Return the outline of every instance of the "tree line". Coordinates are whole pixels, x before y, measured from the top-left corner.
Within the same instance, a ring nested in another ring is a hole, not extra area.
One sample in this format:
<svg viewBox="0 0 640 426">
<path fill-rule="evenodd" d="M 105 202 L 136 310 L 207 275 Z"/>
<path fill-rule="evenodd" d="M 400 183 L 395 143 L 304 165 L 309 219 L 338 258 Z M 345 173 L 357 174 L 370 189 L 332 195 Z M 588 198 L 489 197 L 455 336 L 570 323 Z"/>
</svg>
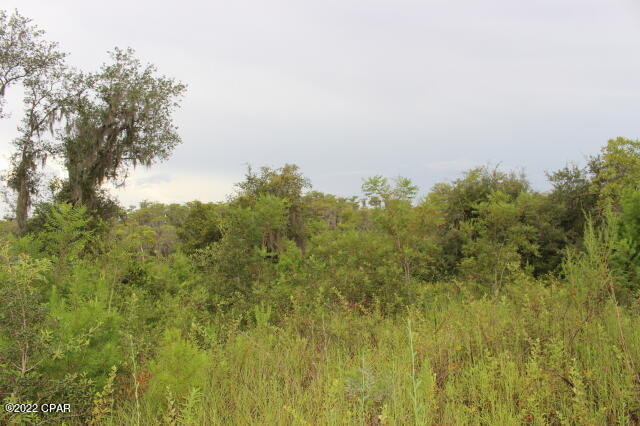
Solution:
<svg viewBox="0 0 640 426">
<path fill-rule="evenodd" d="M 147 201 L 126 209 L 103 190 L 107 181 L 123 185 L 131 168 L 167 158 L 180 139 L 171 117 L 186 86 L 139 62 L 130 49 L 112 51 L 110 61 L 92 73 L 65 66 L 65 57 L 27 17 L 0 11 L 0 97 L 22 85 L 25 108 L 6 181 L 15 194 L 14 213 L 0 222 L 0 397 L 4 404 L 71 402 L 73 411 L 63 414 L 0 412 L 0 422 L 31 424 L 293 424 L 637 424 L 640 419 L 638 365 L 640 358 L 640 141 L 620 137 L 610 140 L 582 166 L 572 164 L 549 174 L 550 191 L 536 191 L 524 174 L 486 165 L 472 168 L 456 179 L 434 185 L 422 198 L 417 185 L 406 177 L 374 176 L 363 180 L 360 195 L 343 197 L 317 191 L 296 164 L 249 169 L 227 201 L 166 204 Z M 67 177 L 44 183 L 41 168 L 50 157 L 64 163 Z M 50 187 L 49 197 L 37 194 L 44 184 Z"/>
<path fill-rule="evenodd" d="M 154 65 L 144 65 L 137 59 L 132 49 L 115 49 L 109 53 L 110 62 L 104 64 L 96 71 L 88 72 L 71 68 L 65 61 L 67 54 L 59 50 L 57 43 L 46 40 L 43 31 L 17 12 L 10 15 L 0 10 L 0 108 L 8 91 L 20 83 L 24 91 L 24 109 L 18 136 L 12 141 L 15 149 L 6 181 L 9 187 L 16 192 L 15 216 L 20 232 L 24 232 L 29 208 L 39 189 L 40 170 L 47 160 L 53 158 L 63 162 L 68 175 L 55 189 L 55 195 L 59 201 L 83 204 L 94 210 L 108 210 L 110 202 L 100 188 L 107 181 L 123 186 L 130 168 L 140 164 L 148 166 L 157 160 L 166 159 L 177 144 L 181 141 L 172 119 L 172 114 L 187 86 L 158 74 Z M 0 109 L 0 117 L 7 112 Z"/>
</svg>

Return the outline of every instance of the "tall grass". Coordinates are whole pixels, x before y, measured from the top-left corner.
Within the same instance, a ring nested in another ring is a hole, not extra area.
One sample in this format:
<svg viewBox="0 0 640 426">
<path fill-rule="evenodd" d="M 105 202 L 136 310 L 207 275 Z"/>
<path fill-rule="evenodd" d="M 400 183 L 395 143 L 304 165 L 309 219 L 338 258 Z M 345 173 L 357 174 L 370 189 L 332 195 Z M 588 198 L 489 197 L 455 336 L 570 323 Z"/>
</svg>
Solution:
<svg viewBox="0 0 640 426">
<path fill-rule="evenodd" d="M 290 317 L 281 326 L 239 332 L 209 352 L 210 370 L 202 370 L 208 376 L 197 403 L 187 395 L 183 406 L 189 406 L 188 417 L 200 419 L 201 424 L 465 424 L 470 423 L 493 424 L 635 424 L 638 420 L 637 372 L 629 370 L 624 348 L 620 346 L 619 333 L 614 306 L 608 302 L 600 314 L 583 323 L 580 309 L 570 309 L 566 290 L 555 286 L 532 285 L 521 297 L 454 301 L 441 307 L 436 328 L 427 312 L 417 310 L 409 313 L 410 331 L 403 333 L 405 318 L 385 318 L 342 312 L 325 321 L 325 333 L 319 333 L 321 324 L 313 319 Z M 640 352 L 640 319 L 623 312 L 620 322 L 630 355 L 636 360 Z M 111 424 L 130 424 L 136 421 L 136 409 L 121 406 Z M 143 424 L 155 424 L 162 414 L 143 410 Z"/>
<path fill-rule="evenodd" d="M 607 242 L 590 230 L 585 240 L 586 252 L 569 254 L 564 266 L 564 278 L 545 281 L 526 280 L 511 283 L 499 297 L 476 297 L 459 291 L 460 284 L 424 284 L 421 297 L 401 315 L 392 318 L 374 310 L 365 314 L 346 305 L 334 311 L 295 310 L 275 323 L 270 322 L 271 310 L 267 305 L 255 309 L 256 326 L 241 331 L 238 327 L 218 337 L 205 348 L 195 349 L 206 360 L 199 373 L 206 378 L 183 394 L 173 394 L 175 414 L 170 417 L 173 424 L 259 424 L 278 425 L 337 424 L 396 425 L 419 424 L 561 424 L 638 424 L 640 420 L 640 396 L 637 366 L 640 355 L 640 317 L 615 301 L 615 280 L 607 267 Z M 106 424 L 134 424 L 141 412 L 141 424 L 159 424 L 166 414 L 144 395 L 138 400 L 118 403 L 113 416 L 102 421 Z M 156 360 L 155 369 L 176 368 Z"/>
</svg>

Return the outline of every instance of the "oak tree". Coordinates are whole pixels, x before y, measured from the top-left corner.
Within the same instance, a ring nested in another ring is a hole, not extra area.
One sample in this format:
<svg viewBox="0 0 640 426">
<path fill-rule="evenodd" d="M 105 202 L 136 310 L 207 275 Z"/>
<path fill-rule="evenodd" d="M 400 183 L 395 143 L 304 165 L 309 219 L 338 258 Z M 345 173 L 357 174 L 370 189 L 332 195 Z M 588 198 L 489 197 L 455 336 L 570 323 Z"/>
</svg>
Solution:
<svg viewBox="0 0 640 426">
<path fill-rule="evenodd" d="M 170 78 L 156 75 L 156 66 L 144 65 L 135 57 L 132 49 L 123 50 L 116 48 L 111 54 L 112 63 L 103 65 L 99 72 L 82 76 L 77 83 L 82 90 L 75 89 L 68 115 L 66 128 L 61 133 L 59 152 L 63 157 L 68 173 L 68 197 L 70 202 L 85 204 L 91 209 L 96 207 L 99 191 L 103 183 L 110 181 L 120 187 L 124 184 L 131 168 L 141 165 L 149 166 L 158 160 L 166 159 L 181 139 L 173 122 L 172 115 L 186 86 Z"/>
</svg>

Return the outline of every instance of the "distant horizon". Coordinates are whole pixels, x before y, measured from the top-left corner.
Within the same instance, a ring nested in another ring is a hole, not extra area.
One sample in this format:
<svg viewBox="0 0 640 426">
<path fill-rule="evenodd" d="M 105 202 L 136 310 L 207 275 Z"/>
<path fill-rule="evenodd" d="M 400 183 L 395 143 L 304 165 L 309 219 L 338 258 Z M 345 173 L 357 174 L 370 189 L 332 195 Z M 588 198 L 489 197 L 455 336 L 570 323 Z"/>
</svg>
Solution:
<svg viewBox="0 0 640 426">
<path fill-rule="evenodd" d="M 551 173 L 561 169 L 566 166 L 573 166 L 582 167 L 586 166 L 586 162 L 570 161 L 556 170 L 545 171 L 545 178 L 546 188 L 541 188 L 531 180 L 524 167 L 507 168 L 498 163 L 488 163 L 475 165 L 461 171 L 458 175 L 445 179 L 438 180 L 428 187 L 422 186 L 410 176 L 400 175 L 391 176 L 387 175 L 381 175 L 389 179 L 400 177 L 405 177 L 410 179 L 412 183 L 418 187 L 416 200 L 419 200 L 432 192 L 434 186 L 441 183 L 451 183 L 456 180 L 464 177 L 464 174 L 477 168 L 497 168 L 500 172 L 511 173 L 523 173 L 534 192 L 546 193 L 553 188 L 546 176 L 547 172 Z M 119 196 L 127 186 L 119 189 L 110 184 L 103 186 L 123 208 L 138 207 L 143 203 L 177 204 L 182 205 L 195 201 L 205 203 L 224 203 L 229 201 L 233 196 L 237 188 L 237 184 L 242 182 L 249 166 L 255 171 L 262 167 L 277 169 L 287 164 L 296 164 L 295 161 L 274 166 L 270 165 L 245 165 L 243 172 L 236 181 L 230 185 L 228 191 L 221 197 L 217 199 L 192 198 L 177 200 L 164 200 L 145 198 L 126 202 Z M 360 189 L 353 193 L 335 192 L 325 191 L 315 186 L 313 181 L 301 168 L 300 172 L 310 180 L 311 187 L 302 191 L 306 194 L 312 192 L 319 192 L 329 195 L 345 198 L 357 197 L 359 199 L 363 195 Z M 0 199 L 0 216 L 6 216 L 10 213 L 11 207 Z M 154 176 L 139 178 L 136 185 L 144 185 L 145 179 L 155 183 Z M 359 186 L 365 179 L 381 174 L 374 173 L 360 179 Z M 41 195 L 36 199 L 36 203 L 44 200 L 45 196 Z M 45 177 L 48 179 L 53 178 L 54 174 Z M 60 172 L 54 177 L 61 177 Z"/>
</svg>

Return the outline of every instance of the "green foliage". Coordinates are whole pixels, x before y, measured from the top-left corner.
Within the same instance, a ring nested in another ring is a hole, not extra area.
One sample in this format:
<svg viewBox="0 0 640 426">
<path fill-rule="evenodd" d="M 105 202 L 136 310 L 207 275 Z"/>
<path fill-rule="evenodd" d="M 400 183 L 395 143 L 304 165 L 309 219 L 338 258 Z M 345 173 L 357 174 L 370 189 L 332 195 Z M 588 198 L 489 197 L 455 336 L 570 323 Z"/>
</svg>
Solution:
<svg viewBox="0 0 640 426">
<path fill-rule="evenodd" d="M 441 208 L 445 214 L 447 223 L 454 225 L 477 217 L 479 213 L 478 209 L 479 203 L 487 200 L 490 195 L 498 191 L 503 193 L 511 200 L 515 200 L 521 193 L 530 192 L 530 186 L 524 175 L 513 172 L 502 172 L 497 168 L 491 169 L 486 166 L 473 169 L 464 173 L 463 177 L 454 181 L 450 184 L 443 183 L 435 185 L 428 197 L 433 202 Z"/>
<path fill-rule="evenodd" d="M 585 215 L 593 215 L 598 197 L 592 189 L 592 181 L 593 177 L 588 168 L 580 168 L 574 165 L 569 165 L 547 176 L 554 188 L 549 195 L 549 203 L 556 208 L 556 216 L 564 238 L 568 244 L 574 244 L 580 242 L 585 225 Z"/>
<path fill-rule="evenodd" d="M 53 206 L 46 214 L 42 231 L 38 233 L 37 240 L 44 252 L 48 254 L 64 261 L 75 261 L 90 242 L 92 237 L 93 232 L 90 228 L 91 218 L 88 216 L 86 207 L 82 206 L 76 207 L 66 203 Z"/>
<path fill-rule="evenodd" d="M 268 194 L 260 196 L 252 207 L 236 207 L 230 208 L 222 223 L 222 238 L 216 243 L 197 253 L 198 264 L 206 271 L 212 274 L 217 287 L 216 291 L 226 297 L 237 290 L 249 294 L 256 278 L 272 269 L 272 262 L 277 260 L 278 255 L 282 251 L 286 236 L 288 201 Z"/>
<path fill-rule="evenodd" d="M 112 413 L 114 402 L 114 384 L 117 368 L 113 366 L 102 391 L 98 392 L 93 402 L 93 407 L 91 413 L 91 419 L 89 422 L 90 425 L 95 425 L 106 419 Z"/>
<path fill-rule="evenodd" d="M 67 170 L 68 178 L 55 195 L 55 201 L 83 204 L 104 218 L 112 217 L 118 210 L 118 206 L 106 195 L 102 185 L 107 182 L 123 185 L 131 168 L 141 165 L 149 166 L 159 160 L 165 160 L 181 139 L 171 118 L 187 86 L 158 74 L 154 65 L 144 65 L 136 58 L 132 49 L 114 49 L 110 54 L 111 62 L 103 65 L 99 71 L 91 73 L 79 72 L 68 67 L 64 61 L 65 54 L 57 51 L 57 43 L 45 41 L 43 32 L 17 12 L 10 16 L 0 9 L 0 118 L 4 116 L 3 106 L 6 89 L 20 82 L 24 89 L 25 116 L 18 129 L 20 133 L 13 143 L 16 149 L 11 159 L 11 168 L 6 176 L 7 186 L 17 193 L 16 220 L 19 231 L 25 233 L 28 212 L 40 182 L 39 168 L 44 167 L 47 158 L 55 157 L 63 162 Z M 51 134 L 53 141 L 45 139 L 45 134 Z"/>
<path fill-rule="evenodd" d="M 72 324 L 68 317 L 61 325 L 59 319 L 55 314 L 55 302 L 46 303 L 46 295 L 50 292 L 46 276 L 52 264 L 48 259 L 34 259 L 24 254 L 15 259 L 10 256 L 5 246 L 0 256 L 0 280 L 2 287 L 0 322 L 0 393 L 22 403 L 46 400 L 75 400 L 77 418 L 81 418 L 87 414 L 88 401 L 92 394 L 94 381 L 86 376 L 85 370 L 97 377 L 103 374 L 103 368 L 99 367 L 97 372 L 86 368 L 88 363 L 77 363 L 67 371 L 54 372 L 51 366 L 57 360 L 72 358 L 78 359 L 77 354 L 86 348 L 96 329 L 90 329 L 81 334 L 63 333 L 64 328 Z"/>
<path fill-rule="evenodd" d="M 382 207 L 383 199 L 392 191 L 387 179 L 380 175 L 376 175 L 364 181 L 362 185 L 362 191 L 365 196 L 365 202 L 372 207 Z"/>
<path fill-rule="evenodd" d="M 525 213 L 523 209 L 523 199 L 527 198 L 527 194 L 522 194 L 512 203 L 506 193 L 496 192 L 488 196 L 488 200 L 477 204 L 478 217 L 464 224 L 463 229 L 468 235 L 467 242 L 463 247 L 464 257 L 460 265 L 461 272 L 470 279 L 486 285 L 496 294 L 503 287 L 504 283 L 515 279 L 524 271 L 521 262 L 521 252 L 537 254 L 537 247 L 533 241 L 534 229 L 521 220 Z"/>
<path fill-rule="evenodd" d="M 258 175 L 249 167 L 244 181 L 237 185 L 239 192 L 236 198 L 235 203 L 243 207 L 249 207 L 255 205 L 262 197 L 269 196 L 284 200 L 287 204 L 287 212 L 288 220 L 285 232 L 285 237 L 296 242 L 300 247 L 304 247 L 306 240 L 306 232 L 304 220 L 305 212 L 303 201 L 303 191 L 311 187 L 309 180 L 303 176 L 296 165 L 286 164 L 277 170 L 267 167 L 262 167 Z"/>
<path fill-rule="evenodd" d="M 222 238 L 222 207 L 212 203 L 203 203 L 195 201 L 188 204 L 188 212 L 184 220 L 180 222 L 180 226 L 178 232 L 178 236 L 180 240 L 184 251 L 192 254 L 195 250 L 202 249 L 218 241 Z"/>
<path fill-rule="evenodd" d="M 632 301 L 640 296 L 640 192 L 636 191 L 628 191 L 623 197 L 621 201 L 622 211 L 620 215 L 616 217 L 610 214 L 609 219 L 613 233 L 610 237 L 612 241 L 613 251 L 611 255 L 613 268 L 621 285 L 619 290 L 621 299 L 627 302 Z"/>
<path fill-rule="evenodd" d="M 67 70 L 60 54 L 25 17 L 0 14 L 0 99 L 20 78 L 26 90 L 26 117 L 21 126 L 7 184 L 17 192 L 16 218 L 0 223 L 0 398 L 5 403 L 69 401 L 74 409 L 71 416 L 0 412 L 1 424 L 275 424 L 637 424 L 640 417 L 638 377 L 640 354 L 640 141 L 614 138 L 583 168 L 571 165 L 549 175 L 552 191 L 534 192 L 523 174 L 486 167 L 473 168 L 452 182 L 436 184 L 424 198 L 417 200 L 418 188 L 409 178 L 374 176 L 363 181 L 361 198 L 309 192 L 311 185 L 296 165 L 250 169 L 229 202 L 173 204 L 147 202 L 123 211 L 101 186 L 108 181 L 123 185 L 131 168 L 166 158 L 180 141 L 171 117 L 185 87 L 137 61 L 131 50 L 114 50 L 111 63 L 88 75 Z M 39 165 L 49 154 L 64 160 L 69 179 L 51 181 L 52 199 L 38 204 L 30 221 L 26 214 L 37 189 Z M 46 143 L 45 132 L 55 135 L 55 143 Z"/>
<path fill-rule="evenodd" d="M 381 207 L 383 204 L 386 205 L 393 201 L 400 201 L 411 202 L 416 196 L 418 189 L 408 178 L 400 177 L 395 178 L 393 187 L 390 183 L 388 179 L 380 175 L 377 175 L 365 180 L 362 185 L 362 191 L 365 196 L 364 203 L 373 207 Z"/>
<path fill-rule="evenodd" d="M 64 88 L 62 82 L 67 74 L 64 64 L 65 54 L 57 50 L 57 44 L 44 39 L 44 32 L 31 23 L 31 20 L 21 15 L 16 11 L 9 17 L 5 11 L 0 10 L 0 119 L 7 115 L 3 109 L 7 89 L 21 83 L 23 91 L 24 115 L 18 127 L 19 135 L 13 141 L 15 151 L 11 158 L 11 167 L 6 175 L 7 186 L 17 193 L 15 209 L 17 226 L 20 233 L 24 233 L 28 213 L 33 197 L 38 194 L 41 175 L 38 171 L 39 165 L 43 166 L 51 149 L 44 137 L 45 133 L 53 133 L 53 124 L 60 119 Z"/>
<path fill-rule="evenodd" d="M 320 279 L 319 284 L 335 291 L 339 296 L 344 298 L 350 303 L 355 304 L 359 303 L 370 304 L 376 300 L 383 300 L 391 305 L 397 304 L 399 298 L 406 297 L 408 289 L 401 266 L 395 259 L 395 248 L 392 239 L 386 235 L 371 231 L 359 230 L 347 230 L 345 231 L 330 231 L 316 237 L 311 241 L 310 255 L 316 263 L 318 269 L 316 275 Z"/>
<path fill-rule="evenodd" d="M 63 300 L 53 298 L 51 304 L 53 308 L 51 314 L 59 325 L 54 335 L 58 342 L 72 342 L 73 346 L 58 346 L 51 360 L 47 360 L 42 366 L 51 377 L 61 377 L 81 370 L 88 379 L 92 380 L 98 388 L 102 387 L 107 379 L 109 368 L 114 365 L 119 365 L 123 356 L 119 331 L 122 327 L 120 315 L 114 312 L 109 312 L 107 305 L 108 301 L 104 296 L 99 300 L 88 298 L 77 293 L 85 289 L 75 289 Z"/>
<path fill-rule="evenodd" d="M 637 190 L 640 177 L 640 141 L 636 141 L 620 137 L 609 140 L 606 146 L 602 148 L 602 155 L 593 161 L 599 162 L 593 181 L 593 190 L 598 192 L 599 199 L 598 204 L 601 210 L 618 206 L 621 199 L 627 190 Z"/>
<path fill-rule="evenodd" d="M 165 405 L 165 398 L 167 390 L 178 400 L 185 400 L 194 389 L 202 388 L 204 383 L 208 365 L 206 353 L 200 350 L 194 345 L 181 337 L 180 331 L 176 329 L 169 329 L 165 333 L 160 343 L 157 356 L 149 365 L 149 370 L 151 377 L 148 390 L 145 396 L 145 400 L 151 407 L 158 408 Z"/>
<path fill-rule="evenodd" d="M 307 214 L 308 225 L 307 223 L 308 234 L 312 236 L 328 229 L 335 230 L 340 226 L 345 225 L 352 213 L 358 209 L 358 205 L 355 196 L 350 198 L 339 197 L 329 194 L 325 194 L 317 191 L 313 191 L 304 195 L 304 203 Z"/>
<path fill-rule="evenodd" d="M 529 183 L 523 175 L 512 172 L 508 173 L 500 171 L 497 167 L 492 169 L 486 166 L 473 169 L 465 173 L 463 177 L 450 183 L 442 183 L 436 184 L 426 198 L 426 202 L 439 211 L 445 224 L 437 232 L 437 245 L 442 248 L 443 254 L 440 263 L 438 274 L 441 278 L 447 278 L 451 276 L 453 271 L 458 270 L 464 254 L 463 247 L 468 243 L 469 233 L 467 224 L 477 219 L 480 214 L 479 207 L 488 200 L 491 195 L 497 192 L 505 194 L 508 200 L 512 202 L 522 193 L 530 193 Z"/>
<path fill-rule="evenodd" d="M 187 207 L 173 204 L 167 206 L 157 203 L 142 202 L 137 210 L 132 209 L 121 222 L 116 224 L 112 233 L 116 241 L 110 241 L 131 255 L 143 260 L 149 257 L 165 257 L 175 252 L 179 244 L 179 228 L 182 224 L 187 214 Z"/>
<path fill-rule="evenodd" d="M 96 193 L 104 182 L 112 181 L 123 185 L 129 168 L 140 164 L 148 166 L 159 159 L 166 159 L 175 146 L 181 141 L 171 116 L 187 86 L 163 76 L 156 76 L 157 69 L 152 65 L 143 65 L 134 55 L 131 49 L 124 50 L 116 48 L 110 54 L 112 63 L 102 65 L 99 72 L 79 76 L 73 81 L 74 87 L 69 98 L 69 125 L 58 149 L 63 155 L 69 175 L 70 201 L 84 203 L 93 208 Z"/>
<path fill-rule="evenodd" d="M 44 31 L 40 29 L 28 18 L 21 15 L 16 11 L 9 16 L 5 10 L 0 10 L 0 68 L 0 119 L 6 115 L 2 108 L 7 89 L 22 81 L 33 77 L 61 59 L 65 55 L 57 51 L 57 43 L 51 42 L 44 39 Z"/>
<path fill-rule="evenodd" d="M 315 424 L 369 424 L 377 422 L 384 424 L 543 424 L 569 422 L 573 419 L 595 419 L 600 423 L 610 423 L 633 416 L 638 407 L 633 371 L 625 366 L 624 358 L 617 356 L 619 333 L 610 323 L 613 308 L 609 306 L 583 323 L 583 310 L 571 300 L 563 287 L 524 283 L 517 292 L 500 299 L 456 299 L 411 310 L 398 318 L 334 311 L 325 316 L 293 315 L 276 326 L 265 324 L 231 336 L 209 354 L 207 381 L 201 390 L 201 403 L 188 414 L 203 423 L 244 424 L 289 424 L 293 422 Z M 637 318 L 624 314 L 624 330 L 629 348 L 635 355 L 640 348 Z M 179 419 L 189 398 L 183 404 L 171 389 L 174 410 L 170 418 Z M 143 421 L 152 422 L 160 413 L 152 409 L 143 415 Z M 160 395 L 166 400 L 167 389 Z M 407 330 L 407 316 L 412 328 Z M 170 409 L 162 413 L 169 417 Z M 579 333 L 572 337 L 578 326 Z"/>
<path fill-rule="evenodd" d="M 14 393 L 25 397 L 30 391 L 29 386 L 37 384 L 36 368 L 51 354 L 52 338 L 47 322 L 48 308 L 45 297 L 46 274 L 51 267 L 51 262 L 47 259 L 33 259 L 25 255 L 13 259 L 9 254 L 7 246 L 0 246 L 0 305 L 2 309 L 0 313 L 0 377 L 2 377 L 0 388 L 2 394 Z"/>
<path fill-rule="evenodd" d="M 532 191 L 523 175 L 484 168 L 474 169 L 450 184 L 438 184 L 424 199 L 415 200 L 418 188 L 407 178 L 372 177 L 363 183 L 364 202 L 315 192 L 303 193 L 309 184 L 295 166 L 249 172 L 236 197 L 226 203 L 173 205 L 145 202 L 109 219 L 99 219 L 84 205 L 41 203 L 25 237 L 3 236 L 0 266 L 0 394 L 5 401 L 69 400 L 77 410 L 70 424 L 510 424 L 635 423 L 638 415 L 637 361 L 640 357 L 639 286 L 640 196 L 627 181 L 611 210 L 598 212 L 598 164 L 587 170 L 568 167 L 552 175 L 553 189 L 549 194 Z M 42 422 L 41 416 L 3 415 L 0 422 Z M 598 217 L 581 219 L 585 230 L 569 222 L 591 211 Z"/>
</svg>

